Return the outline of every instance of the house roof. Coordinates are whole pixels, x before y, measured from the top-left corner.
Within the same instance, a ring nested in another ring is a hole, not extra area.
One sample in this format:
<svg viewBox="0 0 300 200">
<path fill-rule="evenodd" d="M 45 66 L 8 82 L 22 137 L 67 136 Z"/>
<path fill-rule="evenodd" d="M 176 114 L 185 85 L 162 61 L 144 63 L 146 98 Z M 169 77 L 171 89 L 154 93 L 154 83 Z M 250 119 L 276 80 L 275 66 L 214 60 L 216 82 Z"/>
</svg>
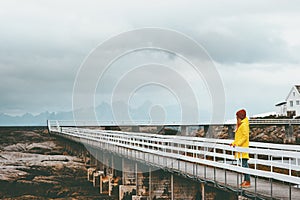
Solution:
<svg viewBox="0 0 300 200">
<path fill-rule="evenodd" d="M 295 86 L 299 93 L 300 93 L 300 85 L 295 85 Z"/>
<path fill-rule="evenodd" d="M 283 102 L 281 102 L 275 105 L 276 106 L 280 106 L 288 103 L 285 101 Z"/>
<path fill-rule="evenodd" d="M 287 97 L 286 98 L 286 102 L 288 100 L 289 96 L 290 96 L 292 91 L 293 91 L 294 88 L 296 88 L 296 90 L 300 95 L 300 85 L 295 85 L 291 88 L 290 92 L 289 92 Z"/>
</svg>

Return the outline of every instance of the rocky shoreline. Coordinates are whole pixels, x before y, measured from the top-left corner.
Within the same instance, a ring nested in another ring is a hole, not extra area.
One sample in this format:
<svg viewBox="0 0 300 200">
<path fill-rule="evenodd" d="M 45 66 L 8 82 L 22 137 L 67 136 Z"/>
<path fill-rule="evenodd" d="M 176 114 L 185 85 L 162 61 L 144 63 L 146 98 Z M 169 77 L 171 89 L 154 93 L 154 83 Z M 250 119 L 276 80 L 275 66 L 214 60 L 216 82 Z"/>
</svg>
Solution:
<svg viewBox="0 0 300 200">
<path fill-rule="evenodd" d="M 14 128 L 0 127 L 0 199 L 88 199 L 110 199 L 100 194 L 98 188 L 94 188 L 91 183 L 87 181 L 86 174 L 86 167 L 84 161 L 74 155 L 69 155 L 64 148 L 64 144 L 55 138 L 50 136 L 46 128 L 42 127 L 31 127 L 27 128 L 23 127 Z"/>
</svg>

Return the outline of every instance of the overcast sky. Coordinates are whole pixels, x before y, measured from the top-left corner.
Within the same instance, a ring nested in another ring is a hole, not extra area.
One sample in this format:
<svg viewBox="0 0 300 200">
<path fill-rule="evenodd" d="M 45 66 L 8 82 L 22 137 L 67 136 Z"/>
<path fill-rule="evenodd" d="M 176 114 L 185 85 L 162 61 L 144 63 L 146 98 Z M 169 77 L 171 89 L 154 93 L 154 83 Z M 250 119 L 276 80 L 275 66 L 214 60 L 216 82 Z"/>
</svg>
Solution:
<svg viewBox="0 0 300 200">
<path fill-rule="evenodd" d="M 222 79 L 225 91 L 226 118 L 232 118 L 236 110 L 240 108 L 246 108 L 251 115 L 275 110 L 275 104 L 285 99 L 289 91 L 294 84 L 300 84 L 300 2 L 294 1 L 261 1 L 257 0 L 245 1 L 193 1 L 159 0 L 151 1 L 140 0 L 130 1 L 64 1 L 60 0 L 28 1 L 0 0 L 0 7 L 0 105 L 0 112 L 12 115 L 19 115 L 28 112 L 35 114 L 46 111 L 54 112 L 71 110 L 73 85 L 80 66 L 89 53 L 99 44 L 113 36 L 125 31 L 146 27 L 158 27 L 176 30 L 192 38 L 204 47 L 213 60 Z"/>
</svg>

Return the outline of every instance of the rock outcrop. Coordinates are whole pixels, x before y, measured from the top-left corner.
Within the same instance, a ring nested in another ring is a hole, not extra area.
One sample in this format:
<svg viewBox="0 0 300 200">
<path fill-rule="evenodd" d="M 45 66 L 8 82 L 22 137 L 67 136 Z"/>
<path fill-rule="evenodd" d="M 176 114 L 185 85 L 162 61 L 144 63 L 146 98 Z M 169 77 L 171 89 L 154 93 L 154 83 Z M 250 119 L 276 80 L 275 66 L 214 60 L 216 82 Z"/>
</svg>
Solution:
<svg viewBox="0 0 300 200">
<path fill-rule="evenodd" d="M 100 195 L 98 189 L 93 187 L 86 179 L 86 170 L 85 163 L 75 155 L 70 155 L 65 151 L 64 146 L 60 141 L 55 138 L 50 136 L 46 130 L 42 128 L 0 128 L 0 199 L 67 199 L 109 199 Z"/>
<path fill-rule="evenodd" d="M 275 143 L 284 144 L 290 143 L 291 144 L 300 144 L 300 126 L 277 125 L 250 125 L 250 141 L 263 142 Z M 192 134 L 198 137 L 218 138 L 221 139 L 233 139 L 234 135 L 233 130 L 236 128 L 232 125 L 221 125 L 217 126 L 210 126 L 206 131 L 204 128 L 200 128 Z"/>
</svg>

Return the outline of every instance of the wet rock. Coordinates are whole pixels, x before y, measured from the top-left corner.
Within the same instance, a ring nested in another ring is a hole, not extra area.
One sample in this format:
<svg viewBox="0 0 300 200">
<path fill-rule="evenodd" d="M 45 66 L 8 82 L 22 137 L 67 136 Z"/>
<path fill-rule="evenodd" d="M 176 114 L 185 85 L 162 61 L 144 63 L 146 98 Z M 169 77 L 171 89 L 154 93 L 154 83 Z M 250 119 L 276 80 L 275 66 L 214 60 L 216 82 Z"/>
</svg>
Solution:
<svg viewBox="0 0 300 200">
<path fill-rule="evenodd" d="M 55 185 L 55 184 L 59 184 L 59 182 L 57 181 L 55 181 L 55 176 L 35 176 L 33 180 L 32 181 L 32 182 L 39 183 L 43 183 Z"/>
<path fill-rule="evenodd" d="M 62 155 L 65 150 L 63 143 L 50 135 L 43 129 L 28 130 L 28 128 L 4 128 L 0 128 L 0 149 L 1 153 L 0 160 L 0 199 L 73 199 L 101 199 L 99 192 L 99 188 L 93 188 L 91 184 L 86 180 L 86 169 L 83 160 L 75 156 L 67 155 Z"/>
<path fill-rule="evenodd" d="M 70 190 L 66 188 L 63 189 L 57 193 L 57 197 L 62 198 L 62 197 L 66 197 L 70 196 Z"/>
</svg>

